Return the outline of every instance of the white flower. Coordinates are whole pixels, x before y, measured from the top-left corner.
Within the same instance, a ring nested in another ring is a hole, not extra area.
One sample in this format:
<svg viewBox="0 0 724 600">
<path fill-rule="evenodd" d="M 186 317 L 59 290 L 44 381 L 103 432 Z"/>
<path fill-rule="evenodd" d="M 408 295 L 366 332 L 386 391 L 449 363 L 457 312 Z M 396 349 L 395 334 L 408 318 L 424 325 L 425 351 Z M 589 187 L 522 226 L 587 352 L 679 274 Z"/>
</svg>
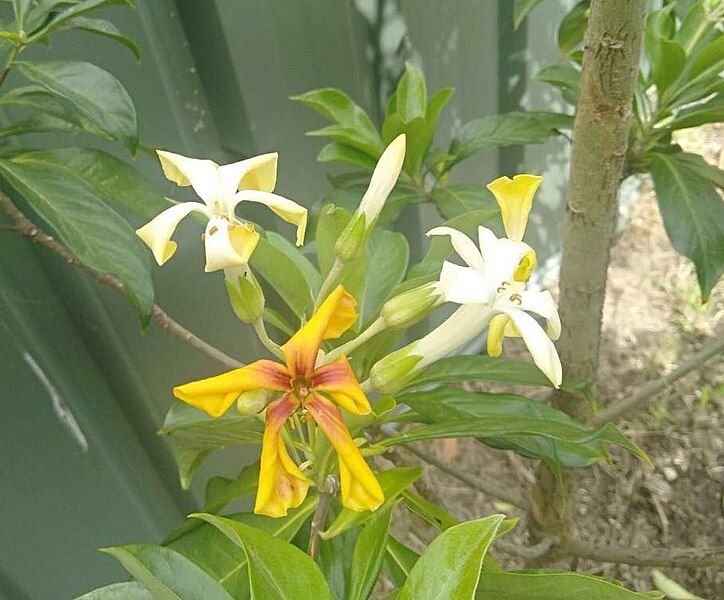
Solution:
<svg viewBox="0 0 724 600">
<path fill-rule="evenodd" d="M 460 266 L 446 261 L 443 265 L 439 282 L 446 301 L 479 308 L 481 313 L 490 313 L 487 349 L 491 357 L 500 355 L 504 335 L 522 337 L 536 364 L 557 387 L 562 383 L 562 372 L 560 360 L 551 339 L 557 339 L 560 334 L 561 325 L 556 306 L 548 291 L 539 292 L 525 290 L 525 284 L 535 264 L 535 256 L 531 248 L 523 242 L 504 238 L 498 239 L 492 231 L 484 227 L 479 227 L 479 249 L 470 238 L 459 231 L 448 227 L 439 227 L 430 231 L 427 235 L 449 235 L 456 252 L 468 266 Z M 541 315 L 547 322 L 546 332 L 526 311 Z"/>
<path fill-rule="evenodd" d="M 209 220 L 204 235 L 206 258 L 206 272 L 246 265 L 259 240 L 259 235 L 250 224 L 241 222 L 235 215 L 236 206 L 241 202 L 248 201 L 264 204 L 283 219 L 297 226 L 297 246 L 303 243 L 307 220 L 307 209 L 286 198 L 272 193 L 276 183 L 278 153 L 269 153 L 231 164 L 220 166 L 213 161 L 190 158 L 164 151 L 157 151 L 164 173 L 168 179 L 182 186 L 191 185 L 203 202 L 186 202 L 177 204 L 164 211 L 135 233 L 149 246 L 158 264 L 163 265 L 175 252 L 178 246 L 171 238 L 181 220 L 193 211 L 203 214 Z"/>
</svg>

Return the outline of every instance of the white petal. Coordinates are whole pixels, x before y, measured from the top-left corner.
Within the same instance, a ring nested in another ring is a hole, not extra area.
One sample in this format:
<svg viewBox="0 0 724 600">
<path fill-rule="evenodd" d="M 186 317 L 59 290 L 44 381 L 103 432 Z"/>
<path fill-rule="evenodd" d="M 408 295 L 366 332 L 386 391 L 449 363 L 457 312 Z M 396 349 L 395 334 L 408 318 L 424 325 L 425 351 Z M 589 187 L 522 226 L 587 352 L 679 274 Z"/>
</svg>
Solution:
<svg viewBox="0 0 724 600">
<path fill-rule="evenodd" d="M 559 357 L 553 344 L 540 325 L 529 315 L 518 309 L 507 309 L 502 311 L 509 316 L 519 331 L 536 365 L 551 381 L 558 388 L 562 381 L 562 369 Z"/>
<path fill-rule="evenodd" d="M 297 226 L 296 245 L 303 245 L 306 228 L 308 213 L 307 209 L 293 201 L 281 196 L 267 192 L 252 190 L 242 190 L 235 195 L 233 204 L 234 206 L 242 201 L 249 201 L 263 204 L 284 220 Z"/>
<path fill-rule="evenodd" d="M 484 264 L 482 272 L 486 274 L 492 285 L 497 287 L 504 282 L 513 283 L 514 275 L 524 256 L 533 250 L 526 243 L 510 240 L 506 238 L 498 238 L 490 229 L 480 226 L 478 232 L 480 250 Z"/>
<path fill-rule="evenodd" d="M 360 203 L 358 210 L 365 214 L 367 226 L 377 218 L 383 207 L 386 200 L 396 183 L 404 162 L 406 143 L 406 134 L 401 134 L 395 138 L 385 150 L 377 163 L 371 178 L 369 186 Z"/>
<path fill-rule="evenodd" d="M 560 335 L 561 329 L 561 324 L 557 308 L 554 300 L 549 291 L 540 291 L 542 292 L 530 291 L 520 292 L 521 304 L 517 307 L 522 310 L 533 312 L 545 318 L 547 322 L 547 333 L 551 339 L 557 340 Z"/>
<path fill-rule="evenodd" d="M 481 273 L 470 267 L 464 267 L 445 261 L 442 268 L 439 280 L 440 288 L 443 293 L 445 301 L 461 304 L 491 304 L 496 293 L 486 278 Z"/>
<path fill-rule="evenodd" d="M 241 161 L 219 167 L 220 183 L 224 198 L 231 199 L 238 190 L 248 189 L 269 192 L 273 191 L 276 184 L 278 153 L 274 152 L 257 156 Z"/>
<path fill-rule="evenodd" d="M 210 219 L 205 232 L 206 272 L 210 272 L 233 267 L 245 267 L 259 239 L 259 235 L 251 225 L 228 221 L 227 219 L 214 217 Z"/>
<path fill-rule="evenodd" d="M 136 230 L 136 234 L 144 241 L 151 250 L 156 261 L 159 265 L 163 265 L 176 252 L 177 244 L 171 239 L 180 221 L 193 211 L 197 211 L 209 216 L 207 206 L 197 202 L 186 202 L 169 207 L 144 226 Z"/>
<path fill-rule="evenodd" d="M 191 185 L 200 198 L 208 205 L 222 197 L 218 171 L 219 167 L 216 163 L 210 160 L 190 158 L 169 152 L 157 150 L 157 154 L 160 160 L 165 176 L 170 180 L 181 186 Z"/>
<path fill-rule="evenodd" d="M 484 271 L 484 263 L 480 251 L 472 240 L 462 232 L 453 228 L 444 226 L 434 228 L 427 232 L 426 236 L 448 235 L 455 250 L 467 265 L 483 273 Z"/>
</svg>

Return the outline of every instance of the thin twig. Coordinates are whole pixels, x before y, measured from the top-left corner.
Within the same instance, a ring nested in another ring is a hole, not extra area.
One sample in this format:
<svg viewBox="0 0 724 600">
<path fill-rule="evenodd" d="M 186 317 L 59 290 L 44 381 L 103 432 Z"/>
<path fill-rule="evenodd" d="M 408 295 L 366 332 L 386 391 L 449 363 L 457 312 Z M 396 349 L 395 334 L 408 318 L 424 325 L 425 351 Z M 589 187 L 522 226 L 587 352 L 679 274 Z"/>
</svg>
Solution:
<svg viewBox="0 0 724 600">
<path fill-rule="evenodd" d="M 323 489 L 320 489 L 317 505 L 310 526 L 310 535 L 308 553 L 312 558 L 316 557 L 321 539 L 321 533 L 325 526 L 327 515 L 331 506 L 331 502 L 339 487 L 338 480 L 334 475 L 331 474 L 326 477 Z"/>
<path fill-rule="evenodd" d="M 580 540 L 570 541 L 563 550 L 568 555 L 589 559 L 601 562 L 609 562 L 640 566 L 676 567 L 693 568 L 712 566 L 724 566 L 724 546 L 696 548 L 665 548 L 658 550 L 624 547 L 591 545 Z"/>
<path fill-rule="evenodd" d="M 724 351 L 724 336 L 709 344 L 700 351 L 690 357 L 679 366 L 668 374 L 641 387 L 639 391 L 626 400 L 608 408 L 600 413 L 592 422 L 595 427 L 616 420 L 626 413 L 641 407 L 654 396 L 677 380 L 701 366 L 709 360 Z"/>
<path fill-rule="evenodd" d="M 544 538 L 542 541 L 532 546 L 521 546 L 502 539 L 495 540 L 494 548 L 506 554 L 529 560 L 536 559 L 542 557 L 552 548 L 554 541 L 550 538 Z"/>
<path fill-rule="evenodd" d="M 440 460 L 432 454 L 413 446 L 409 444 L 402 444 L 403 448 L 421 459 L 427 463 L 432 465 L 466 484 L 471 488 L 503 501 L 525 511 L 528 504 L 524 498 L 516 493 L 492 481 L 471 475 L 459 469 Z"/>
<path fill-rule="evenodd" d="M 67 263 L 81 269 L 103 284 L 119 292 L 124 293 L 124 284 L 114 276 L 97 271 L 79 259 L 51 236 L 41 230 L 21 212 L 7 195 L 0 191 L 0 207 L 14 220 L 16 232 L 47 248 L 57 254 Z M 176 322 L 158 304 L 153 304 L 151 314 L 152 319 L 158 326 L 174 335 L 209 357 L 228 368 L 237 368 L 243 364 L 206 342 Z"/>
</svg>

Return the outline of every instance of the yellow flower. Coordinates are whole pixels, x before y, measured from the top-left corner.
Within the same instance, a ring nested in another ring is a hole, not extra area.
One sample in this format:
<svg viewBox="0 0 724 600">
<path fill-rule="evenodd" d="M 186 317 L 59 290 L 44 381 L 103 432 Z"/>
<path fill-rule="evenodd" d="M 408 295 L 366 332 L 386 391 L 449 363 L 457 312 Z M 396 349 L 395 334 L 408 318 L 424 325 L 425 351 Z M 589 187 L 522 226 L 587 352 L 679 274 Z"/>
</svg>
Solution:
<svg viewBox="0 0 724 600">
<path fill-rule="evenodd" d="M 262 448 L 259 485 L 254 509 L 256 513 L 276 517 L 287 515 L 287 509 L 297 507 L 305 498 L 310 482 L 289 456 L 281 435 L 282 426 L 296 410 L 305 409 L 324 432 L 337 452 L 343 505 L 355 511 L 374 510 L 385 500 L 382 489 L 351 436 L 336 404 L 355 414 L 367 414 L 372 409 L 344 356 L 327 364 L 315 366 L 322 340 L 339 338 L 357 319 L 355 299 L 341 286 L 337 286 L 306 324 L 281 348 L 286 365 L 263 359 L 225 374 L 175 387 L 174 393 L 177 398 L 216 417 L 224 414 L 243 392 L 262 389 L 283 392 L 283 396 L 267 405 Z"/>
<path fill-rule="evenodd" d="M 264 204 L 282 219 L 297 226 L 297 246 L 303 243 L 307 220 L 307 209 L 284 197 L 271 193 L 276 185 L 277 163 L 278 153 L 269 153 L 231 164 L 220 166 L 212 161 L 191 158 L 159 150 L 158 154 L 164 173 L 168 179 L 181 186 L 191 186 L 204 202 L 186 202 L 177 204 L 165 210 L 147 224 L 136 231 L 137 235 L 149 246 L 158 264 L 162 265 L 174 255 L 178 245 L 171 239 L 180 221 L 192 212 L 199 212 L 209 220 L 204 235 L 206 258 L 206 272 L 246 265 L 258 242 L 259 235 L 250 224 L 239 221 L 234 212 L 240 202 L 254 202 Z"/>
<path fill-rule="evenodd" d="M 496 179 L 486 186 L 496 199 L 499 205 L 507 237 L 515 241 L 523 241 L 529 213 L 531 209 L 534 196 L 542 180 L 541 176 L 527 174 L 514 175 L 513 179 L 504 176 Z"/>
</svg>

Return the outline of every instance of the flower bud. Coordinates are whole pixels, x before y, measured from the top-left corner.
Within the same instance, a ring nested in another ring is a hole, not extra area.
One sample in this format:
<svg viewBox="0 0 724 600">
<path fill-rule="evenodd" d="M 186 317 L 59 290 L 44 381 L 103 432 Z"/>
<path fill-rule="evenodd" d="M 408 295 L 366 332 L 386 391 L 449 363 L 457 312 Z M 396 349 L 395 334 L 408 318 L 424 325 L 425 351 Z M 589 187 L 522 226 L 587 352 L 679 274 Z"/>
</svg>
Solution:
<svg viewBox="0 0 724 600">
<path fill-rule="evenodd" d="M 260 389 L 255 390 L 249 390 L 241 393 L 236 402 L 237 410 L 243 415 L 253 415 L 259 413 L 271 399 L 271 391 Z"/>
<path fill-rule="evenodd" d="M 372 367 L 370 374 L 370 381 L 375 389 L 383 394 L 393 394 L 400 390 L 409 382 L 413 375 L 413 371 L 422 357 L 411 353 L 412 348 L 415 344 L 411 344 L 383 358 Z"/>
<path fill-rule="evenodd" d="M 245 275 L 233 277 L 237 273 L 232 273 L 232 269 L 226 271 L 226 279 L 225 281 L 230 302 L 233 309 L 238 318 L 243 322 L 248 323 L 253 323 L 262 317 L 265 304 L 264 296 L 261 288 L 258 282 L 250 270 Z"/>
<path fill-rule="evenodd" d="M 364 213 L 354 213 L 335 244 L 334 250 L 337 257 L 343 262 L 348 262 L 353 260 L 359 256 L 364 249 L 368 233 L 368 229 L 366 221 L 366 217 Z"/>
<path fill-rule="evenodd" d="M 386 326 L 392 329 L 404 329 L 418 322 L 428 315 L 432 310 L 444 301 L 436 283 L 428 283 L 397 295 L 389 300 L 383 305 L 380 314 Z"/>
</svg>

